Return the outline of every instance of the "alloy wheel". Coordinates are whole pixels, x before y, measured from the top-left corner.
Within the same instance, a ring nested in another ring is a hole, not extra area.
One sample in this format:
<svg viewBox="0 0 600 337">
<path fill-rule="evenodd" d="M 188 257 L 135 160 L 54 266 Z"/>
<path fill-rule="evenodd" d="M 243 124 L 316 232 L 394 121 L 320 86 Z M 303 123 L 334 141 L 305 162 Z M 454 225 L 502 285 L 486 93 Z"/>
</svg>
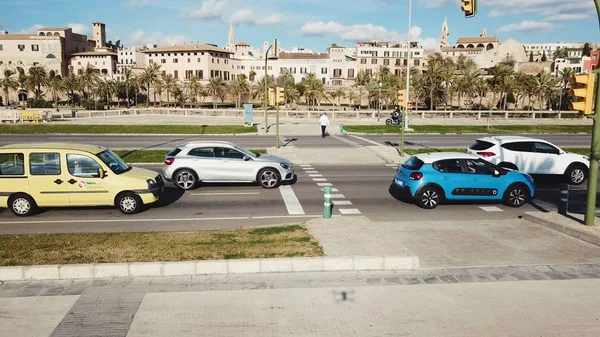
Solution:
<svg viewBox="0 0 600 337">
<path fill-rule="evenodd" d="M 127 197 L 123 197 L 120 201 L 120 208 L 125 212 L 130 213 L 135 211 L 137 206 L 137 202 L 134 198 L 130 196 L 125 196 Z"/>
<path fill-rule="evenodd" d="M 572 183 L 577 184 L 581 183 L 585 178 L 585 174 L 583 170 L 579 168 L 576 168 L 571 172 L 570 177 Z"/>
<path fill-rule="evenodd" d="M 520 206 L 524 204 L 525 202 L 525 193 L 523 189 L 521 188 L 515 188 L 510 192 L 509 197 L 509 201 L 512 205 L 516 206 Z"/>
<path fill-rule="evenodd" d="M 423 193 L 422 198 L 422 204 L 429 208 L 432 208 L 436 206 L 439 198 L 437 192 L 434 190 L 428 190 Z"/>
<path fill-rule="evenodd" d="M 269 170 L 264 172 L 261 175 L 261 184 L 266 187 L 272 187 L 276 185 L 278 180 L 277 175 L 275 172 Z"/>
<path fill-rule="evenodd" d="M 186 190 L 191 188 L 194 186 L 195 182 L 195 178 L 192 173 L 188 172 L 182 172 L 177 175 L 177 179 L 176 184 L 181 188 Z"/>
<path fill-rule="evenodd" d="M 17 213 L 21 215 L 27 214 L 31 209 L 31 204 L 26 198 L 20 197 L 16 199 L 15 199 L 12 204 L 13 210 Z"/>
</svg>

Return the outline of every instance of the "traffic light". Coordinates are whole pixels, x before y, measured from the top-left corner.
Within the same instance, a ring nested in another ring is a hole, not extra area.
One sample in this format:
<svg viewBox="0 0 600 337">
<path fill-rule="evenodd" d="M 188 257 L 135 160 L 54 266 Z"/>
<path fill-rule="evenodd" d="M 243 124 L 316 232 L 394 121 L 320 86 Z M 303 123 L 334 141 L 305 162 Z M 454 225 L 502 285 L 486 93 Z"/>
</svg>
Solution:
<svg viewBox="0 0 600 337">
<path fill-rule="evenodd" d="M 397 101 L 397 105 L 401 106 L 399 107 L 404 107 L 406 103 L 406 89 L 400 89 L 399 91 L 398 89 Z"/>
<path fill-rule="evenodd" d="M 477 0 L 460 0 L 464 5 L 461 7 L 461 11 L 465 13 L 465 17 L 468 18 L 475 16 L 476 13 L 477 15 Z"/>
<path fill-rule="evenodd" d="M 277 104 L 280 105 L 285 104 L 285 97 L 284 88 L 280 87 L 278 87 L 276 88 L 276 92 Z"/>
<path fill-rule="evenodd" d="M 269 88 L 268 98 L 269 104 L 269 106 L 275 106 L 275 89 L 273 88 Z"/>
<path fill-rule="evenodd" d="M 589 74 L 582 74 L 573 76 L 570 81 L 575 88 L 570 90 L 569 95 L 573 97 L 579 98 L 578 101 L 570 103 L 569 108 L 572 110 L 580 111 L 586 114 L 593 114 L 592 103 L 594 98 L 595 78 L 595 74 L 591 73 Z"/>
</svg>

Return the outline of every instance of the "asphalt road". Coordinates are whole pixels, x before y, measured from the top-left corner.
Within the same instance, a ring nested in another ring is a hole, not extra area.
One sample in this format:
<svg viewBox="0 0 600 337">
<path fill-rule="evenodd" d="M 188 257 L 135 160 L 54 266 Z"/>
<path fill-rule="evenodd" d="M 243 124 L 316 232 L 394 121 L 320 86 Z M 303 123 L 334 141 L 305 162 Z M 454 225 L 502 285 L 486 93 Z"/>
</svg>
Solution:
<svg viewBox="0 0 600 337">
<path fill-rule="evenodd" d="M 225 229 L 285 223 L 298 223 L 309 219 L 323 217 L 323 184 L 332 184 L 333 192 L 334 216 L 352 216 L 359 213 L 374 221 L 465 220 L 463 221 L 515 219 L 526 211 L 555 210 L 559 195 L 556 183 L 550 182 L 540 185 L 537 198 L 532 204 L 516 209 L 499 204 L 458 204 L 440 205 L 436 210 L 424 210 L 390 193 L 389 189 L 396 167 L 383 165 L 364 166 L 335 166 L 317 165 L 307 168 L 297 167 L 298 180 L 295 184 L 269 190 L 253 185 L 218 185 L 204 186 L 186 193 L 174 188 L 168 188 L 158 204 L 139 214 L 131 216 L 123 215 L 115 208 L 90 208 L 50 209 L 30 218 L 17 218 L 4 208 L 0 212 L 0 234 L 55 232 L 157 231 L 185 231 Z M 581 208 L 585 198 L 585 192 L 573 192 L 573 207 Z M 149 167 L 156 170 L 160 167 Z"/>
<path fill-rule="evenodd" d="M 230 141 L 247 148 L 267 148 L 275 145 L 275 136 L 242 135 L 232 136 L 165 136 L 143 135 L 55 135 L 0 135 L 0 144 L 42 142 L 79 142 L 90 143 L 107 147 L 113 149 L 150 149 L 171 150 L 175 145 L 197 140 L 213 140 Z M 299 148 L 345 147 L 377 145 L 381 144 L 386 145 L 399 142 L 399 137 L 394 135 L 385 135 L 329 137 L 323 139 L 319 136 L 305 136 L 281 135 L 282 145 L 291 144 Z M 423 147 L 440 148 L 466 148 L 483 135 L 405 135 L 405 146 L 415 148 Z M 560 147 L 588 147 L 591 143 L 591 135 L 573 134 L 549 134 L 532 136 L 549 141 Z"/>
</svg>

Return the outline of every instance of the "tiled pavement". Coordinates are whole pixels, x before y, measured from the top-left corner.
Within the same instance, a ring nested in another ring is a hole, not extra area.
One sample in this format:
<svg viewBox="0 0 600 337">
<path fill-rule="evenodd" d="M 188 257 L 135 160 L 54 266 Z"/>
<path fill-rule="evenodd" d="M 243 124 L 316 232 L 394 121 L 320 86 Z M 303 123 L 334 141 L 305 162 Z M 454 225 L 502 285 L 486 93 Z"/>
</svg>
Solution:
<svg viewBox="0 0 600 337">
<path fill-rule="evenodd" d="M 197 295 L 203 293 L 225 292 L 227 298 L 226 303 L 221 303 L 225 312 L 234 307 L 242 305 L 245 301 L 238 303 L 237 297 L 254 296 L 241 290 L 277 290 L 302 291 L 313 288 L 316 293 L 330 287 L 328 292 L 335 294 L 334 298 L 341 302 L 359 292 L 385 292 L 386 286 L 395 293 L 413 293 L 401 286 L 415 286 L 434 287 L 453 284 L 474 284 L 474 286 L 460 289 L 476 289 L 481 283 L 497 283 L 501 287 L 526 287 L 530 286 L 518 284 L 522 281 L 551 282 L 558 280 L 600 280 L 600 264 L 549 265 L 502 267 L 433 269 L 410 272 L 353 272 L 283 273 L 159 278 L 108 279 L 102 280 L 4 282 L 0 286 L 0 312 L 13 310 L 10 304 L 15 302 L 15 298 L 69 298 L 73 295 L 81 295 L 65 316 L 64 303 L 58 300 L 40 305 L 61 307 L 50 320 L 60 321 L 50 336 L 127 336 L 132 328 L 138 329 L 133 335 L 144 335 L 144 321 L 152 318 L 157 325 L 161 315 L 174 315 L 171 310 L 156 308 L 157 302 L 144 309 L 153 315 L 139 315 L 140 305 L 157 293 L 173 294 L 162 298 L 173 305 L 181 305 L 189 296 L 221 296 L 217 294 Z M 8 332 L 7 336 L 30 336 L 36 324 L 17 324 L 7 315 L 0 314 L 0 331 Z M 177 309 L 190 311 L 176 317 L 183 319 L 204 308 L 204 304 L 196 303 L 196 308 Z M 312 335 L 320 335 L 314 331 L 319 331 L 325 335 L 339 335 L 324 333 L 324 327 L 314 326 Z M 49 319 L 49 315 L 33 318 L 40 324 Z M 590 293 L 599 293 L 595 283 L 590 286 Z M 414 292 L 424 292 L 423 288 L 414 288 Z M 365 312 L 369 321 L 373 313 Z M 214 332 L 215 326 L 204 326 Z M 306 316 L 315 309 L 307 308 Z M 430 288 L 432 292 L 441 290 L 438 288 Z M 213 319 L 223 315 L 215 313 Z M 254 333 L 250 335 L 276 335 Z M 133 325 L 135 319 L 143 320 Z M 493 330 L 488 336 L 496 336 Z M 416 308 L 424 303 L 415 303 Z M 343 329 L 337 333 L 343 336 Z M 39 336 L 49 336 L 40 332 Z M 272 298 L 274 302 L 282 299 Z M 199 334 L 208 335 L 206 331 Z M 464 336 L 472 336 L 464 332 Z"/>
</svg>

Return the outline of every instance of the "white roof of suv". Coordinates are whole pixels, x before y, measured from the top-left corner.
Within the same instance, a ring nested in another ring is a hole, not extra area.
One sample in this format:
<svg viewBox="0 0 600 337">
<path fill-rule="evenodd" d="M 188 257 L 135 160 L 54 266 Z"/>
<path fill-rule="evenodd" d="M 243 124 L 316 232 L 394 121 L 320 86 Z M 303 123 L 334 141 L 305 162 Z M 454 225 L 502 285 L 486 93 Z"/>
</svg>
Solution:
<svg viewBox="0 0 600 337">
<path fill-rule="evenodd" d="M 494 142 L 503 143 L 521 142 L 524 141 L 535 141 L 546 142 L 546 141 L 539 139 L 528 137 L 523 136 L 505 135 L 501 135 L 499 136 L 494 136 L 478 138 L 477 140 L 486 141 L 496 143 Z"/>
<path fill-rule="evenodd" d="M 179 145 L 180 146 L 184 147 L 201 146 L 220 146 L 227 145 L 231 147 L 233 147 L 237 146 L 237 145 L 231 142 L 226 141 L 212 140 L 209 140 L 205 141 L 191 141 L 187 143 Z"/>
<path fill-rule="evenodd" d="M 455 152 L 433 152 L 431 153 L 422 153 L 414 156 L 419 159 L 425 163 L 430 164 L 439 160 L 450 159 L 480 159 L 480 157 L 473 155 L 465 153 Z"/>
</svg>

